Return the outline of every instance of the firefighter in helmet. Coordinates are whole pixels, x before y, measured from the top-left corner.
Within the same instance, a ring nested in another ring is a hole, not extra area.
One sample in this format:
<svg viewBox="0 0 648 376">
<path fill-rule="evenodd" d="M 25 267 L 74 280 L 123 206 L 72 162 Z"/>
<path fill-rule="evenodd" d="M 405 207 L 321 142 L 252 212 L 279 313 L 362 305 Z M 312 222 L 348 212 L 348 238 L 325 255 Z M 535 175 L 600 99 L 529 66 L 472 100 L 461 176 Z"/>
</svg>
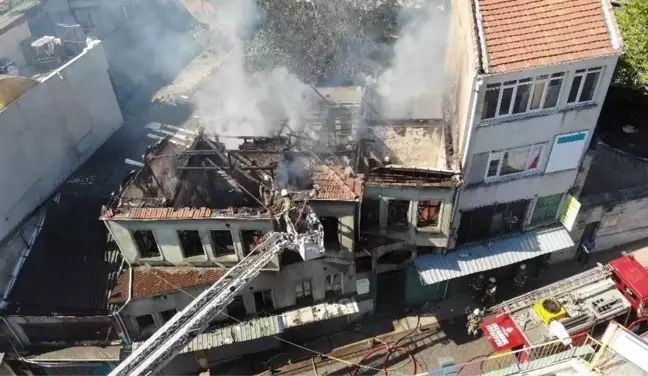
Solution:
<svg viewBox="0 0 648 376">
<path fill-rule="evenodd" d="M 514 282 L 515 286 L 519 288 L 523 288 L 525 286 L 528 276 L 528 274 L 526 264 L 521 264 L 517 270 L 514 278 Z"/>
<path fill-rule="evenodd" d="M 467 332 L 469 336 L 476 337 L 480 334 L 480 326 L 483 321 L 483 318 L 480 310 L 477 307 L 472 313 L 468 315 L 467 320 Z"/>
<path fill-rule="evenodd" d="M 474 276 L 472 284 L 473 291 L 479 294 L 484 290 L 486 279 L 484 273 L 480 273 Z"/>
</svg>

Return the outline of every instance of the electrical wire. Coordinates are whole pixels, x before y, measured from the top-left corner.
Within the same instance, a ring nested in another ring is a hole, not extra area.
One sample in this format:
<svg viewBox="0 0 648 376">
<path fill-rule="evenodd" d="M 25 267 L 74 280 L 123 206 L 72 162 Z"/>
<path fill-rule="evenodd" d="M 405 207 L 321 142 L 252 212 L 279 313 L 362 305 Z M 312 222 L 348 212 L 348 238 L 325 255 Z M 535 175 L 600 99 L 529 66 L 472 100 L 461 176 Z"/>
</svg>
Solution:
<svg viewBox="0 0 648 376">
<path fill-rule="evenodd" d="M 300 345 L 282 338 L 275 335 L 270 336 L 280 341 L 300 349 L 320 356 L 326 358 L 351 366 L 358 367 L 370 370 L 382 372 L 384 369 L 375 368 L 375 367 L 366 366 L 328 355 L 320 352 Z M 185 294 L 193 299 L 197 298 L 185 290 L 175 285 L 164 278 L 160 276 L 155 273 L 151 273 L 156 277 L 175 289 Z M 231 316 L 222 310 L 219 309 L 217 312 L 235 321 L 240 324 L 244 324 L 244 322 L 236 318 Z M 407 376 L 403 374 L 396 373 L 401 376 Z M 255 252 L 250 252 L 251 254 Z"/>
</svg>

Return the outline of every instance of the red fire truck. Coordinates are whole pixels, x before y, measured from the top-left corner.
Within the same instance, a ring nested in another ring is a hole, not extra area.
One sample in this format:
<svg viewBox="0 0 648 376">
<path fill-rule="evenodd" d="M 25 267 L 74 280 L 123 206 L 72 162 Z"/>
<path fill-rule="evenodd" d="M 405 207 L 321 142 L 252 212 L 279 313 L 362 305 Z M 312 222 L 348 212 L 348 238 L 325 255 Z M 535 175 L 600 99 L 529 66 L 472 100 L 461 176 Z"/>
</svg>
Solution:
<svg viewBox="0 0 648 376">
<path fill-rule="evenodd" d="M 648 321 L 648 271 L 629 254 L 584 272 L 509 300 L 491 308 L 497 315 L 481 323 L 481 328 L 496 352 L 512 351 L 536 345 L 557 339 L 556 331 L 549 328 L 563 327 L 572 339 L 584 338 L 583 333 L 589 333 L 596 336 L 599 329 L 603 330 L 612 319 L 632 329 L 637 329 Z M 554 320 L 562 325 L 551 324 Z"/>
</svg>

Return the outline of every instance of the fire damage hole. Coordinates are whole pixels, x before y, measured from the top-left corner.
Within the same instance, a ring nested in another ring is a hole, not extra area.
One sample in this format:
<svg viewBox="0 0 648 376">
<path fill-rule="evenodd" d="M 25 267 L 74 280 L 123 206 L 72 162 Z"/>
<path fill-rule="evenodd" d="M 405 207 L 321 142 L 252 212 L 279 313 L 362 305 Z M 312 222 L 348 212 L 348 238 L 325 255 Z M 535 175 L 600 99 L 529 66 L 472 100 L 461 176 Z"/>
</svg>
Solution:
<svg viewBox="0 0 648 376">
<path fill-rule="evenodd" d="M 202 242 L 199 231 L 195 230 L 179 230 L 178 234 L 183 253 L 186 258 L 197 256 L 203 256 L 205 253 L 203 247 Z"/>
<path fill-rule="evenodd" d="M 405 249 L 400 250 L 396 250 L 385 254 L 380 257 L 377 261 L 377 263 L 382 265 L 387 264 L 394 264 L 399 265 L 409 261 L 412 255 L 412 251 Z"/>
<path fill-rule="evenodd" d="M 266 290 L 262 290 L 254 292 L 255 309 L 257 313 L 263 313 L 270 312 L 274 310 L 274 306 L 272 298 L 271 290 L 267 289 Z"/>
<path fill-rule="evenodd" d="M 237 322 L 233 319 L 243 320 L 247 314 L 243 298 L 238 294 L 227 307 L 227 313 L 230 317 L 230 321 Z"/>
<path fill-rule="evenodd" d="M 209 232 L 210 234 L 213 246 L 215 256 L 223 256 L 235 254 L 235 250 L 232 236 L 231 231 L 227 230 L 214 230 Z"/>
<path fill-rule="evenodd" d="M 137 245 L 138 249 L 140 253 L 140 257 L 147 258 L 160 257 L 160 252 L 154 235 L 151 230 L 133 230 L 133 236 Z"/>
</svg>

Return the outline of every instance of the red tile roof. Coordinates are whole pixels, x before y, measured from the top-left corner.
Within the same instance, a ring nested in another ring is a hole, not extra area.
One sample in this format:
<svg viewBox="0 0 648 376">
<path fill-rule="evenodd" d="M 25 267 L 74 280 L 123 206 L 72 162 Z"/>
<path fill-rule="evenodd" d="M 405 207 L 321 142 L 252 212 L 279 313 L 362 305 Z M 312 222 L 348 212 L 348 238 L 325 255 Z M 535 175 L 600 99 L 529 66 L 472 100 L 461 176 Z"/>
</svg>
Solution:
<svg viewBox="0 0 648 376">
<path fill-rule="evenodd" d="M 346 174 L 345 169 L 340 166 L 333 166 L 321 165 L 316 167 L 313 173 L 313 182 L 319 186 L 318 194 L 315 199 L 322 200 L 354 200 L 359 198 L 362 194 L 362 182 L 359 178 Z"/>
<path fill-rule="evenodd" d="M 479 0 L 479 4 L 489 65 L 491 73 L 499 73 L 590 58 L 618 53 L 617 49 L 613 48 L 610 40 L 608 27 L 604 18 L 601 0 Z"/>
<path fill-rule="evenodd" d="M 135 219 L 177 219 L 200 218 L 206 218 L 211 216 L 212 210 L 208 208 L 184 208 L 180 209 L 166 208 L 134 208 L 130 210 L 129 217 Z"/>
<path fill-rule="evenodd" d="M 135 267 L 133 271 L 132 299 L 151 297 L 176 292 L 180 289 L 209 284 L 213 283 L 220 279 L 225 273 L 225 269 L 206 267 Z M 130 271 L 125 271 L 120 276 L 115 287 L 111 292 L 110 303 L 123 303 L 128 299 L 129 279 Z"/>
</svg>

